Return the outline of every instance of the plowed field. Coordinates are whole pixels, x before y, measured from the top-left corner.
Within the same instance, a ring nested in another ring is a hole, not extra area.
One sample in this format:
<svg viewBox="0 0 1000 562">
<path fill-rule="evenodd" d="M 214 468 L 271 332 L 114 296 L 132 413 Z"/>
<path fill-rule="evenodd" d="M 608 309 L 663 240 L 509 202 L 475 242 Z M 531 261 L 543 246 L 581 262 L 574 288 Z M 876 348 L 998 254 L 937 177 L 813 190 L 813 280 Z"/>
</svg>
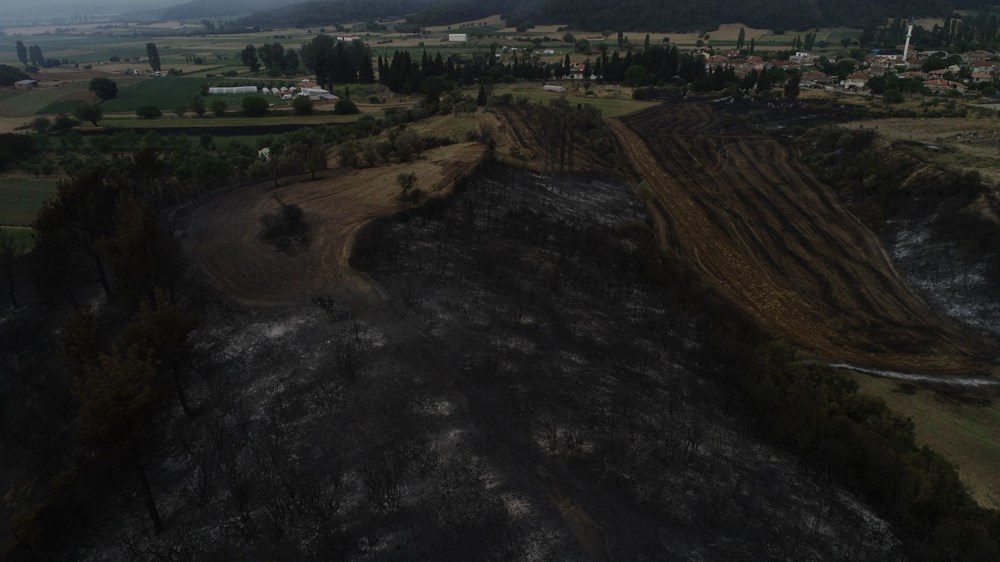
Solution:
<svg viewBox="0 0 1000 562">
<path fill-rule="evenodd" d="M 351 269 L 348 262 L 356 233 L 370 220 L 402 210 L 396 176 L 401 173 L 416 173 L 418 187 L 432 197 L 445 196 L 462 179 L 471 173 L 485 153 L 485 146 L 478 143 L 462 143 L 431 150 L 415 162 L 358 170 L 337 170 L 316 182 L 301 182 L 278 188 L 268 183 L 251 186 L 228 192 L 197 208 L 191 215 L 188 239 L 193 259 L 214 286 L 229 297 L 248 304 L 307 304 L 313 296 L 333 293 L 346 297 L 364 297 L 372 294 L 373 288 L 362 275 Z M 279 210 L 275 195 L 282 203 L 300 205 L 309 228 L 310 247 L 291 256 L 260 240 L 261 217 L 267 213 L 277 214 Z"/>
<path fill-rule="evenodd" d="M 654 108 L 609 122 L 638 181 L 646 184 L 639 190 L 655 218 L 661 243 L 701 272 L 713 286 L 746 311 L 771 333 L 822 357 L 862 365 L 925 372 L 963 372 L 985 369 L 997 348 L 936 313 L 904 284 L 877 237 L 839 203 L 834 192 L 815 177 L 788 147 L 768 137 L 712 134 L 719 117 L 709 105 L 691 103 Z"/>
</svg>

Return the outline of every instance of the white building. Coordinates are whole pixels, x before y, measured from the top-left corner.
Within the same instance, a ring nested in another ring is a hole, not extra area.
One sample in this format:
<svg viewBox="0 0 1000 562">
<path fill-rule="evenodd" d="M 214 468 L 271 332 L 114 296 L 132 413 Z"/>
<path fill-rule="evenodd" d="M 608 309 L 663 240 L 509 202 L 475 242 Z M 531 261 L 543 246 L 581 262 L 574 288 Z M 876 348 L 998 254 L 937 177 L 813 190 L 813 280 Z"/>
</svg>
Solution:
<svg viewBox="0 0 1000 562">
<path fill-rule="evenodd" d="M 565 87 L 554 85 L 543 85 L 543 91 L 548 92 L 559 93 L 561 94 L 566 92 Z"/>
<path fill-rule="evenodd" d="M 256 86 L 239 86 L 237 87 L 210 87 L 207 92 L 211 95 L 222 95 L 245 94 L 256 94 L 258 91 Z"/>
<path fill-rule="evenodd" d="M 467 34 L 461 33 L 462 34 L 457 33 L 453 34 L 448 34 L 448 42 L 467 42 L 468 38 Z"/>
<path fill-rule="evenodd" d="M 795 54 L 789 57 L 789 61 L 798 64 L 810 64 L 814 63 L 818 60 L 818 56 L 812 54 L 807 52 L 796 52 Z"/>
</svg>

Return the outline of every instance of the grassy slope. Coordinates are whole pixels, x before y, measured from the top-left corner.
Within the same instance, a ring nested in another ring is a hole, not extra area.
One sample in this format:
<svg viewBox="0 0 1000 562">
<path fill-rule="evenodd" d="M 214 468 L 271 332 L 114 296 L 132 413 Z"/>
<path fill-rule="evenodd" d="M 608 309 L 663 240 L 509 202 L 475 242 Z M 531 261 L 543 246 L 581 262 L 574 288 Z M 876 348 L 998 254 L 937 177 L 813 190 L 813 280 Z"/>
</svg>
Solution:
<svg viewBox="0 0 1000 562">
<path fill-rule="evenodd" d="M 39 180 L 16 177 L 1 177 L 0 182 L 0 225 L 19 226 L 26 226 L 33 222 L 36 214 L 42 203 L 52 197 L 56 192 L 55 182 L 50 180 Z"/>
<path fill-rule="evenodd" d="M 1000 509 L 1000 439 L 1000 403 L 995 401 L 987 406 L 960 403 L 939 396 L 931 391 L 922 389 L 910 394 L 899 391 L 899 382 L 851 373 L 852 377 L 859 383 L 863 392 L 882 398 L 896 412 L 911 419 L 915 425 L 918 443 L 927 445 L 942 454 L 957 466 L 960 476 L 978 502 L 987 507 Z"/>
<path fill-rule="evenodd" d="M 31 250 L 35 244 L 34 233 L 32 229 L 25 227 L 4 227 L 0 226 L 0 231 L 3 231 L 6 235 L 14 240 L 15 246 L 19 249 L 19 253 L 25 253 Z"/>
</svg>

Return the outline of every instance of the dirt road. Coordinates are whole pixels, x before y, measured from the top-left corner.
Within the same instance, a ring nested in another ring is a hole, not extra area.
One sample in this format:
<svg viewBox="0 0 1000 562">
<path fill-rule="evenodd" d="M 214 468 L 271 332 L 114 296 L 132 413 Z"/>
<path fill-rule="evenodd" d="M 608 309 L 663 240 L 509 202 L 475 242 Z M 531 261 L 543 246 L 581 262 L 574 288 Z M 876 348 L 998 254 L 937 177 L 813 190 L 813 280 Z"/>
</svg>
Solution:
<svg viewBox="0 0 1000 562">
<path fill-rule="evenodd" d="M 656 107 L 610 123 L 636 176 L 636 184 L 656 221 L 661 243 L 704 274 L 708 281 L 775 335 L 829 360 L 885 369 L 943 373 L 981 371 L 995 355 L 995 346 L 935 313 L 903 283 L 878 238 L 839 203 L 834 192 L 811 174 L 790 148 L 768 137 L 712 134 L 719 117 L 708 104 L 689 104 Z"/>
<path fill-rule="evenodd" d="M 228 296 L 247 304 L 303 304 L 318 295 L 334 293 L 349 297 L 370 296 L 374 289 L 363 276 L 351 269 L 348 263 L 354 240 L 360 229 L 371 220 L 402 210 L 396 178 L 397 174 L 413 172 L 417 177 L 417 186 L 433 197 L 444 196 L 475 169 L 487 149 L 480 143 L 461 143 L 428 151 L 417 161 L 362 170 L 339 169 L 328 172 L 326 177 L 314 182 L 302 182 L 277 188 L 269 183 L 253 185 L 226 193 L 195 209 L 191 214 L 187 236 L 192 259 L 214 286 Z M 309 226 L 310 248 L 296 255 L 286 254 L 259 239 L 262 215 L 280 211 L 275 195 L 284 203 L 299 205 Z"/>
</svg>

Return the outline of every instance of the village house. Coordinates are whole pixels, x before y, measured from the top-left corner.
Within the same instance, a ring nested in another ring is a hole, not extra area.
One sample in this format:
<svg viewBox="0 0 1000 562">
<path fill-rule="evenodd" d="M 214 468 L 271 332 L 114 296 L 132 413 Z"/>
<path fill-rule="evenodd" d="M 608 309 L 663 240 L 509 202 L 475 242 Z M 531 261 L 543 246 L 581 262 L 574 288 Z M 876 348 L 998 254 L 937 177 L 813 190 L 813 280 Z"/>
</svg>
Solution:
<svg viewBox="0 0 1000 562">
<path fill-rule="evenodd" d="M 967 87 L 963 84 L 957 82 L 940 79 L 933 79 L 925 82 L 924 85 L 933 92 L 938 93 L 949 93 L 954 91 L 963 94 L 967 91 Z"/>
<path fill-rule="evenodd" d="M 36 80 L 30 79 L 18 81 L 14 83 L 15 89 L 24 90 L 32 89 L 40 83 Z"/>
<path fill-rule="evenodd" d="M 795 54 L 789 57 L 789 59 L 792 63 L 801 65 L 812 64 L 818 61 L 819 56 L 806 52 L 796 52 Z"/>
<path fill-rule="evenodd" d="M 972 82 L 977 83 L 992 82 L 993 78 L 993 74 L 988 72 L 974 72 L 971 76 Z"/>
<path fill-rule="evenodd" d="M 986 61 L 997 58 L 997 54 L 989 51 L 981 50 L 976 50 L 962 55 L 962 57 L 966 62 L 973 63 Z"/>
<path fill-rule="evenodd" d="M 841 86 L 847 89 L 858 89 L 863 88 L 870 78 L 866 73 L 860 72 L 856 72 L 849 75 L 845 80 L 841 81 Z"/>
</svg>

